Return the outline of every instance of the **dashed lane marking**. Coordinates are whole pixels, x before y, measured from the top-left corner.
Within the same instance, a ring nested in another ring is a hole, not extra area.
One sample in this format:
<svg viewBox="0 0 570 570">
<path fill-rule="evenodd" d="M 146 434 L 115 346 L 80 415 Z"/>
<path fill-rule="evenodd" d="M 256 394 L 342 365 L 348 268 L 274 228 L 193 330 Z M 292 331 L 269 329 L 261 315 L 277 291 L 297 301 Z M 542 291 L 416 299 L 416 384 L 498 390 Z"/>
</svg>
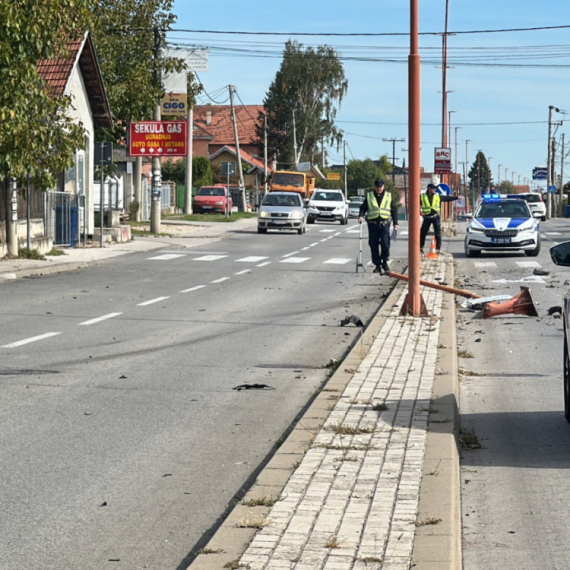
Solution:
<svg viewBox="0 0 570 570">
<path fill-rule="evenodd" d="M 250 256 L 243 258 L 235 260 L 238 262 L 243 262 L 256 263 L 264 260 L 268 258 L 267 256 Z"/>
<path fill-rule="evenodd" d="M 180 293 L 185 293 L 195 291 L 206 287 L 206 285 L 199 285 L 183 290 L 180 291 Z"/>
<path fill-rule="evenodd" d="M 562 235 L 562 233 L 560 232 L 545 232 L 547 236 L 548 235 L 556 235 L 554 236 Z"/>
<path fill-rule="evenodd" d="M 90 325 L 95 324 L 102 321 L 121 315 L 123 313 L 112 313 L 96 318 L 95 318 L 78 324 L 81 325 Z"/>
<path fill-rule="evenodd" d="M 535 261 L 517 261 L 516 263 L 519 267 L 524 268 L 542 268 L 541 264 Z"/>
<path fill-rule="evenodd" d="M 354 229 L 350 230 L 347 230 L 346 233 L 352 233 L 352 234 L 356 233 L 356 234 L 360 233 L 360 230 L 358 229 Z"/>
<path fill-rule="evenodd" d="M 230 279 L 230 277 L 224 277 L 211 281 L 212 284 L 216 283 L 220 283 Z"/>
<path fill-rule="evenodd" d="M 269 261 L 265 262 L 264 262 L 260 264 L 256 265 L 256 267 L 263 267 L 268 265 L 272 263 Z"/>
<path fill-rule="evenodd" d="M 281 260 L 280 263 L 295 263 L 297 264 L 302 263 L 310 259 L 311 258 L 305 257 L 289 257 L 289 258 Z"/>
<path fill-rule="evenodd" d="M 337 264 L 339 265 L 348 263 L 354 260 L 346 258 L 332 258 L 322 263 L 327 264 Z"/>
<path fill-rule="evenodd" d="M 235 275 L 243 275 L 248 273 L 252 271 L 249 269 L 245 269 L 247 270 L 243 270 L 235 273 Z"/>
<path fill-rule="evenodd" d="M 285 258 L 296 255 L 296 254 L 300 252 L 299 251 L 296 251 L 292 252 L 282 256 L 284 258 Z"/>
<path fill-rule="evenodd" d="M 193 258 L 192 261 L 213 261 L 221 259 L 228 257 L 227 255 L 204 255 L 204 256 Z"/>
<path fill-rule="evenodd" d="M 488 267 L 497 267 L 497 266 L 496 262 L 474 262 L 474 265 L 479 268 Z"/>
<path fill-rule="evenodd" d="M 169 260 L 187 256 L 185 255 L 187 254 L 164 254 L 158 256 L 147 258 L 149 260 Z"/>
<path fill-rule="evenodd" d="M 19 341 L 5 345 L 1 348 L 15 348 L 27 344 L 34 342 L 52 337 L 63 333 L 59 332 L 50 332 L 45 334 L 33 337 Z"/>
<path fill-rule="evenodd" d="M 313 247 L 317 245 L 318 245 L 319 242 L 316 242 L 311 244 L 310 243 L 309 247 Z"/>
<path fill-rule="evenodd" d="M 321 229 L 320 231 L 319 229 L 319 233 L 332 233 L 336 231 L 333 229 Z"/>
<path fill-rule="evenodd" d="M 137 306 L 146 306 L 159 302 L 163 300 L 166 300 L 170 298 L 169 296 L 165 296 L 153 299 L 143 302 L 138 304 Z"/>
</svg>

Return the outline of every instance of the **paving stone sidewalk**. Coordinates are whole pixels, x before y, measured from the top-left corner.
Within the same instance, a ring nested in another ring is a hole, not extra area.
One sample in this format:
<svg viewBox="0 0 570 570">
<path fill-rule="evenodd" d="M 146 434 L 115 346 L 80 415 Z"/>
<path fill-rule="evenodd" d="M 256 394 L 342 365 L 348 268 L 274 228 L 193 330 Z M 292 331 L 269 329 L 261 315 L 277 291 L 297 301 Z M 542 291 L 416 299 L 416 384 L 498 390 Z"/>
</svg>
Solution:
<svg viewBox="0 0 570 570">
<path fill-rule="evenodd" d="M 254 570 L 376 570 L 406 570 L 410 567 L 416 527 L 431 521 L 417 521 L 419 495 L 427 433 L 430 402 L 435 375 L 443 292 L 422 287 L 422 294 L 431 318 L 399 317 L 406 291 L 401 295 L 354 375 L 336 402 L 327 420 L 287 483 L 280 498 L 269 511 L 264 526 L 257 534 L 240 560 L 240 566 Z M 445 262 L 422 263 L 422 278 L 434 282 L 444 279 Z"/>
</svg>

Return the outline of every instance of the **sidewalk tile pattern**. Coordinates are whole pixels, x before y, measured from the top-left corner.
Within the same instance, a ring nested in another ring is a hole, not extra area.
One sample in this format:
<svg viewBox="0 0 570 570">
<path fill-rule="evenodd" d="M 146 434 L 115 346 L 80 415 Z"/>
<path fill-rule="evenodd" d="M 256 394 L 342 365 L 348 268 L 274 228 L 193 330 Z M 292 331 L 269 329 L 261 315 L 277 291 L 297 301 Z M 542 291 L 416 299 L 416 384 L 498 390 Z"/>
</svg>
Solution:
<svg viewBox="0 0 570 570">
<path fill-rule="evenodd" d="M 431 318 L 399 317 L 399 311 L 406 297 L 404 292 L 386 320 L 372 346 L 308 450 L 267 517 L 269 524 L 259 531 L 240 560 L 241 565 L 252 570 L 407 570 L 410 564 L 415 533 L 423 460 L 425 450 L 430 402 L 435 371 L 443 295 L 441 291 L 423 287 L 422 294 Z M 445 266 L 442 262 L 424 262 L 421 276 L 431 282 L 443 279 Z M 374 406 L 385 402 L 387 410 L 375 411 Z"/>
</svg>

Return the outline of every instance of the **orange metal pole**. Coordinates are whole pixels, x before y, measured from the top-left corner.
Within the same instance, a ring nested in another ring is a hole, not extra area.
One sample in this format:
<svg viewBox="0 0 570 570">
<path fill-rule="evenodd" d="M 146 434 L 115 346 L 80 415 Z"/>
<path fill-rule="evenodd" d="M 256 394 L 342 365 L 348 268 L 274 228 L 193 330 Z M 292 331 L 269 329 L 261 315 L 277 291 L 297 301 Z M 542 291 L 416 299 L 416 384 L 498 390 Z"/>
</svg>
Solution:
<svg viewBox="0 0 570 570">
<path fill-rule="evenodd" d="M 477 298 L 481 298 L 480 296 L 465 290 L 458 289 L 447 286 L 434 283 L 423 280 L 420 280 L 419 283 L 424 286 L 436 289 L 468 298 L 476 299 Z M 386 276 L 395 278 L 401 280 L 406 281 L 410 281 L 408 276 L 399 274 L 388 270 L 385 274 Z"/>
<path fill-rule="evenodd" d="M 418 45 L 418 0 L 410 0 L 410 54 L 408 59 L 409 79 L 409 181 L 409 208 L 409 291 L 402 312 L 414 316 L 421 316 L 427 314 L 423 300 L 420 293 L 420 59 Z"/>
</svg>

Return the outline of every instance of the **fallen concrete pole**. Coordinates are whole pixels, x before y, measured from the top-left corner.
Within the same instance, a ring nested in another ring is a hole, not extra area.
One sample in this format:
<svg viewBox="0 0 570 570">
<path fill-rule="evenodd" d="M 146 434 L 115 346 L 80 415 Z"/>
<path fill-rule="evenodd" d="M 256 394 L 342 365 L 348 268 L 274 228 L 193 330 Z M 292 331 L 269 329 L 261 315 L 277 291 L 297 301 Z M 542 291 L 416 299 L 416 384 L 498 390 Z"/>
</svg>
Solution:
<svg viewBox="0 0 570 570">
<path fill-rule="evenodd" d="M 420 285 L 444 291 L 450 293 L 462 296 L 467 298 L 476 299 L 481 298 L 481 296 L 475 294 L 467 291 L 446 286 L 430 282 L 424 280 L 420 280 Z M 405 281 L 409 281 L 409 277 L 404 275 L 399 274 L 391 271 L 387 271 L 383 274 L 390 277 Z"/>
</svg>

